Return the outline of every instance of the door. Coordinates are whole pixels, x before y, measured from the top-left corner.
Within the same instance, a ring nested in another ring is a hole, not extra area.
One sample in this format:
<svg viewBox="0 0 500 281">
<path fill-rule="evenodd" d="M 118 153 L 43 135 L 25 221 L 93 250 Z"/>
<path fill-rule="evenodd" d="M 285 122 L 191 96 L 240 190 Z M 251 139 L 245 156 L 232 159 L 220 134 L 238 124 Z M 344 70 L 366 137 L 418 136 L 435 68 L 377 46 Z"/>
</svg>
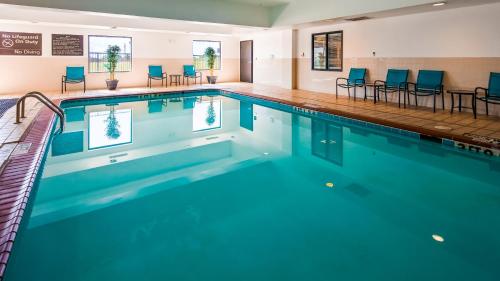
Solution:
<svg viewBox="0 0 500 281">
<path fill-rule="evenodd" d="M 243 82 L 253 83 L 253 40 L 249 40 L 245 41 L 240 41 L 240 81 Z"/>
</svg>

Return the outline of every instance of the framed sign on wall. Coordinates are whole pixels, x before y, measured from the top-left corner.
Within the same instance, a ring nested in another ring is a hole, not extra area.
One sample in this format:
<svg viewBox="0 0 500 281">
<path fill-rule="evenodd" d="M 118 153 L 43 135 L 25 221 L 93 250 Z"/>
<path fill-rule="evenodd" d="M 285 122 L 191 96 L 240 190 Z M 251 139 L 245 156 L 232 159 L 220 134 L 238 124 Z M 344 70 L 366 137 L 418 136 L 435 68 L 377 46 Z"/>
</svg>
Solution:
<svg viewBox="0 0 500 281">
<path fill-rule="evenodd" d="M 30 56 L 42 56 L 42 33 L 34 33 L 12 32 L 6 32 L 0 31 L 0 55 Z"/>
<path fill-rule="evenodd" d="M 336 31 L 330 32 L 318 33 L 312 34 L 312 57 L 311 66 L 312 70 L 333 71 L 342 71 L 343 67 L 343 31 Z"/>
<path fill-rule="evenodd" d="M 83 35 L 56 34 L 52 34 L 52 56 L 84 56 L 83 43 Z"/>
</svg>

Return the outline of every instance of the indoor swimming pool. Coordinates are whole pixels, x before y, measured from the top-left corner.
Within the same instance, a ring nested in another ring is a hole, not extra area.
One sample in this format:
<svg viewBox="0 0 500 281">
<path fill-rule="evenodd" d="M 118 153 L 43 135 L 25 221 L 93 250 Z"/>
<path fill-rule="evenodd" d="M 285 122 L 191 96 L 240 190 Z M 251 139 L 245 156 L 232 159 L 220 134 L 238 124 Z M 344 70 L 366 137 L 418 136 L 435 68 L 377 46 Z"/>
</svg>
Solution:
<svg viewBox="0 0 500 281">
<path fill-rule="evenodd" d="M 66 127 L 61 134 L 55 128 L 47 153 L 41 178 L 18 236 L 6 272 L 6 281 L 183 280 L 249 280 L 357 280 L 497 280 L 500 275 L 500 163 L 499 158 L 462 150 L 453 146 L 421 139 L 419 134 L 225 92 L 207 91 L 173 94 L 68 100 L 62 103 L 66 118 Z"/>
</svg>

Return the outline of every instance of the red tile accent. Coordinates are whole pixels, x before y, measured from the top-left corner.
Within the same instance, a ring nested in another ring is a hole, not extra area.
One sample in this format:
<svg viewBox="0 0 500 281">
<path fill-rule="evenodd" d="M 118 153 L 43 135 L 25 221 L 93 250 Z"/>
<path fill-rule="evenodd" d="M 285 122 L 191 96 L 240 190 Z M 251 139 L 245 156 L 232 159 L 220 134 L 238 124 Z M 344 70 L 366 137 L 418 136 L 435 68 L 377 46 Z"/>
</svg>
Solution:
<svg viewBox="0 0 500 281">
<path fill-rule="evenodd" d="M 0 279 L 3 279 L 4 273 L 21 220 L 37 176 L 37 173 L 41 164 L 49 137 L 54 115 L 48 108 L 42 108 L 27 130 L 23 140 L 19 143 L 31 143 L 31 147 L 26 154 L 14 155 L 9 158 L 9 161 L 0 176 Z"/>
</svg>

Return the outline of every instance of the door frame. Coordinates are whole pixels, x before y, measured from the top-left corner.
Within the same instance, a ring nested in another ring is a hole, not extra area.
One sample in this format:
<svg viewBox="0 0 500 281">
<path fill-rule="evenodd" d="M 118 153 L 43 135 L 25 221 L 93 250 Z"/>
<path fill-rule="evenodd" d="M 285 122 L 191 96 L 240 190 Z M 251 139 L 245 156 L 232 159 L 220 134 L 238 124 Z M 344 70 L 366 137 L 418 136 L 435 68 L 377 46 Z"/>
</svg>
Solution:
<svg viewBox="0 0 500 281">
<path fill-rule="evenodd" d="M 253 48 L 253 40 L 242 40 L 244 41 L 240 41 L 240 82 L 241 80 L 241 55 L 242 43 L 245 42 L 250 42 L 251 44 L 251 63 L 250 78 L 250 82 L 246 82 L 249 83 L 253 83 L 253 76 L 254 78 L 253 71 L 254 69 L 253 64 L 254 60 L 253 59 L 253 53 L 254 55 Z"/>
</svg>

